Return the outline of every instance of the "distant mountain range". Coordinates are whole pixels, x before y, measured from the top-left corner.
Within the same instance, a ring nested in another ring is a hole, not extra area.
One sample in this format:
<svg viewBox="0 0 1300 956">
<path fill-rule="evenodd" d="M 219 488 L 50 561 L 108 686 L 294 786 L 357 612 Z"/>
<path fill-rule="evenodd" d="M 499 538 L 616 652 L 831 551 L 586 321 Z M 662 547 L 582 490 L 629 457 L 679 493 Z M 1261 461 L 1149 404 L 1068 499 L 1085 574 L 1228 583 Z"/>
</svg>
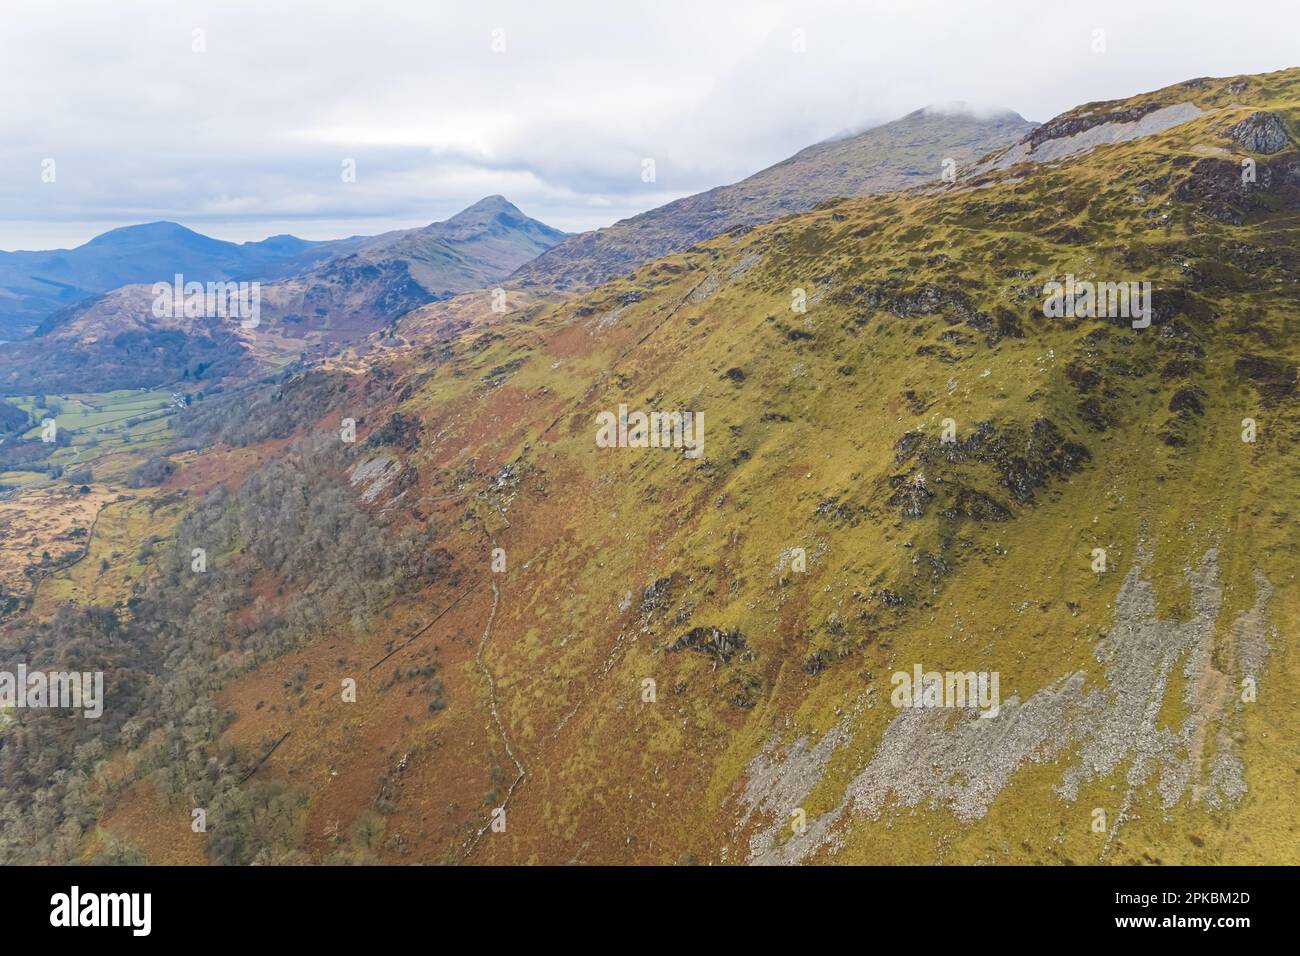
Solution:
<svg viewBox="0 0 1300 956">
<path fill-rule="evenodd" d="M 111 289 L 138 283 L 153 283 L 180 272 L 207 281 L 270 279 L 306 270 L 363 242 L 360 238 L 315 243 L 289 235 L 274 236 L 259 242 L 233 243 L 208 237 L 174 222 L 155 222 L 110 230 L 73 249 L 0 252 L 0 338 L 17 338 L 30 332 L 51 313 Z"/>
<path fill-rule="evenodd" d="M 208 238 L 171 223 L 115 230 L 70 253 L 97 246 L 78 274 L 85 285 L 110 281 L 111 263 L 120 262 L 135 248 L 150 267 L 131 270 L 135 282 L 94 294 L 42 318 L 33 335 L 0 348 L 0 394 L 138 387 L 214 378 L 249 367 L 250 349 L 275 361 L 296 358 L 314 344 L 338 342 L 365 336 L 415 307 L 502 280 L 518 267 L 568 235 L 530 218 L 499 195 L 479 201 L 448 220 L 420 228 L 328 243 L 310 243 L 290 237 L 275 237 L 262 243 L 238 245 Z M 228 319 L 158 319 L 152 312 L 154 282 L 171 282 L 175 274 L 203 283 L 243 277 L 261 280 L 260 333 L 253 332 Z M 297 269 L 297 275 L 265 281 Z"/>
<path fill-rule="evenodd" d="M 501 280 L 513 270 L 565 238 L 567 234 L 528 217 L 501 196 L 489 196 L 447 220 L 416 229 L 394 231 L 375 236 L 316 242 L 285 235 L 239 244 L 211 238 L 169 221 L 113 229 L 74 249 L 37 252 L 0 252 L 0 338 L 19 338 L 34 331 L 50 315 L 116 288 L 171 280 L 177 272 L 199 282 L 294 279 L 280 289 L 282 309 L 289 314 L 320 319 L 339 311 L 362 322 L 388 318 L 418 305 Z"/>
<path fill-rule="evenodd" d="M 740 227 L 749 227 L 808 210 L 827 199 L 890 192 L 942 179 L 945 160 L 951 160 L 954 171 L 994 151 L 1017 143 L 1037 126 L 1009 109 L 983 114 L 958 107 L 935 107 L 915 111 L 897 120 L 854 135 L 816 144 L 741 181 L 681 199 L 603 228 L 571 237 L 522 267 L 511 279 L 523 287 L 540 285 L 579 290 L 593 288 L 611 277 L 628 274 L 640 265 Z"/>
<path fill-rule="evenodd" d="M 514 270 L 567 238 L 568 234 L 530 218 L 501 195 L 486 197 L 449 219 L 418 229 L 390 232 L 362 241 L 355 250 L 331 259 L 313 269 L 263 288 L 264 317 L 304 331 L 323 331 L 335 340 L 366 335 L 416 307 L 470 290 L 486 288 L 505 279 Z M 285 334 L 297 335 L 292 327 Z"/>
<path fill-rule="evenodd" d="M 864 132 L 819 143 L 738 183 L 681 199 L 606 228 L 572 236 L 531 219 L 501 196 L 488 196 L 449 219 L 421 228 L 321 243 L 280 235 L 254 244 L 215 240 L 171 222 L 115 229 L 71 251 L 0 253 L 0 339 L 34 332 L 36 338 L 0 349 L 0 394 L 79 388 L 153 385 L 197 375 L 218 376 L 316 354 L 336 344 L 359 340 L 423 306 L 499 283 L 545 296 L 593 287 L 649 262 L 720 235 L 808 210 L 831 198 L 888 192 L 939 181 L 948 167 L 956 173 L 1025 139 L 1037 126 L 1010 110 L 981 114 L 959 107 L 924 109 Z M 158 322 L 150 313 L 152 283 L 171 280 L 176 273 L 197 281 L 260 280 L 262 329 L 255 335 L 207 319 Z"/>
<path fill-rule="evenodd" d="M 233 243 L 208 237 L 171 221 L 116 228 L 74 249 L 0 252 L 0 340 L 27 336 L 51 314 L 113 289 L 164 280 L 179 272 L 203 281 L 288 279 L 277 301 L 293 321 L 332 318 L 351 328 L 370 327 L 423 304 L 499 281 L 514 272 L 513 285 L 565 290 L 590 288 L 647 262 L 737 228 L 756 225 L 808 209 L 829 198 L 887 192 L 940 179 L 945 158 L 960 167 L 1022 139 L 1036 125 L 1008 110 L 982 115 L 956 108 L 928 108 L 855 135 L 819 143 L 740 182 L 686 197 L 605 228 L 570 236 L 527 217 L 501 196 L 489 196 L 446 221 L 417 229 L 315 242 L 283 234 L 258 242 Z"/>
</svg>

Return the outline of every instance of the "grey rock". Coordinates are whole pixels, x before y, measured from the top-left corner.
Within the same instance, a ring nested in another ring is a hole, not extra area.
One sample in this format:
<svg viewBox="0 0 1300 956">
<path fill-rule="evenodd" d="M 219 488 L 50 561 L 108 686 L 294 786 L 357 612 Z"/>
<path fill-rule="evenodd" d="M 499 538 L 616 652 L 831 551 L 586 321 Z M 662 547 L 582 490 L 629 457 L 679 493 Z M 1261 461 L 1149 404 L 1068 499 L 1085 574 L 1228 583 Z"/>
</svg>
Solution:
<svg viewBox="0 0 1300 956">
<path fill-rule="evenodd" d="M 1281 118 L 1275 113 L 1260 111 L 1251 115 L 1228 130 L 1229 136 L 1239 145 L 1250 152 L 1262 154 L 1272 154 L 1280 151 L 1289 145 L 1290 137 L 1285 124 Z"/>
</svg>

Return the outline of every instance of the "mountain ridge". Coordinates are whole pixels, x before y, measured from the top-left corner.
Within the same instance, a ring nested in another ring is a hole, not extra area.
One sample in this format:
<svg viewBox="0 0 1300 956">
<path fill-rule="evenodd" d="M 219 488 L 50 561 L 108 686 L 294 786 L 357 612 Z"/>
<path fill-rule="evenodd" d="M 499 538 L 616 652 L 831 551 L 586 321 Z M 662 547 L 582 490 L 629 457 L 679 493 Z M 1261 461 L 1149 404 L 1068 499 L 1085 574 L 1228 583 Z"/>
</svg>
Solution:
<svg viewBox="0 0 1300 956">
<path fill-rule="evenodd" d="M 401 246 L 416 264 L 415 280 L 437 295 L 466 290 L 479 281 L 493 281 L 568 235 L 528 217 L 501 195 L 483 198 L 441 222 L 370 236 L 353 236 L 332 240 L 305 240 L 287 233 L 239 243 L 216 239 L 169 219 L 116 227 L 69 249 L 0 251 L 0 334 L 16 338 L 38 326 L 48 315 L 123 286 L 164 281 L 179 272 L 201 281 L 252 280 L 268 282 L 301 276 L 352 253 L 367 261 L 398 254 Z M 521 241 L 511 244 L 512 230 Z"/>
<path fill-rule="evenodd" d="M 941 178 L 945 159 L 962 166 L 1018 139 L 1035 126 L 1012 110 L 995 111 L 983 118 L 970 114 L 937 112 L 924 107 L 897 119 L 855 134 L 816 143 L 740 181 L 676 200 L 606 227 L 574 236 L 520 268 L 510 279 L 521 287 L 544 286 L 580 290 L 592 287 L 650 261 L 726 232 L 810 209 L 818 203 L 835 197 L 887 192 Z"/>
<path fill-rule="evenodd" d="M 503 197 L 490 195 L 440 223 L 309 248 L 310 257 L 330 252 L 325 261 L 283 278 L 259 282 L 259 316 L 256 328 L 241 328 L 238 321 L 154 316 L 152 282 L 172 283 L 172 268 L 151 277 L 150 284 L 131 284 L 102 292 L 50 313 L 37 327 L 35 337 L 12 342 L 0 350 L 0 394 L 26 394 L 86 387 L 82 369 L 90 369 L 91 381 L 108 380 L 131 387 L 154 387 L 203 375 L 244 374 L 260 366 L 273 366 L 365 336 L 417 307 L 502 280 L 517 266 L 567 235 L 527 216 Z M 188 244 L 206 247 L 211 240 L 182 226 L 150 224 L 143 228 L 129 227 L 131 237 L 170 248 L 178 235 Z M 226 275 L 185 273 L 187 281 L 221 281 Z"/>
<path fill-rule="evenodd" d="M 311 241 L 282 235 L 255 242 L 234 243 L 210 237 L 168 219 L 110 229 L 71 249 L 0 252 L 0 334 L 15 338 L 32 329 L 51 313 L 123 285 L 156 281 L 176 272 L 204 275 L 204 281 L 267 279 L 305 269 L 349 247 L 355 240 Z"/>
</svg>

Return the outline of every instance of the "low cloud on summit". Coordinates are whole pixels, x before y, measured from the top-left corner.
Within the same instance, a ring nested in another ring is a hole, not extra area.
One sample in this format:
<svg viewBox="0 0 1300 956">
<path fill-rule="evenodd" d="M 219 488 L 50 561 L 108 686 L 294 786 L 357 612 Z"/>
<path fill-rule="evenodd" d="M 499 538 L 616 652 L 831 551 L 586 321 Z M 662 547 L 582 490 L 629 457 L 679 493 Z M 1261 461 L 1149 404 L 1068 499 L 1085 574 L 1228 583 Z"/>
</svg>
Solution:
<svg viewBox="0 0 1300 956">
<path fill-rule="evenodd" d="M 1043 2 L 1001 4 L 996 13 L 968 0 L 818 3 L 760 2 L 729 10 L 707 3 L 387 3 L 184 3 L 157 5 L 68 0 L 57 3 L 7 2 L 0 57 L 6 105 L 0 117 L 0 249 L 73 246 L 113 226 L 168 218 L 223 239 L 258 239 L 280 231 L 321 239 L 426 224 L 497 192 L 547 224 L 573 231 L 604 225 L 687 194 L 741 178 L 817 141 L 889 120 L 928 104 L 970 103 L 981 109 L 1008 108 L 1039 121 L 1082 102 L 1128 95 L 1199 75 L 1270 71 L 1289 65 L 1300 30 L 1300 7 L 1285 1 L 1236 6 L 1201 0 L 1152 4 Z M 340 179 L 344 159 L 356 159 L 356 183 Z M 45 159 L 55 160 L 56 182 L 40 181 Z M 655 159 L 655 182 L 641 179 L 645 158 Z M 1105 53 L 1091 51 L 1097 29 L 1105 30 Z"/>
</svg>

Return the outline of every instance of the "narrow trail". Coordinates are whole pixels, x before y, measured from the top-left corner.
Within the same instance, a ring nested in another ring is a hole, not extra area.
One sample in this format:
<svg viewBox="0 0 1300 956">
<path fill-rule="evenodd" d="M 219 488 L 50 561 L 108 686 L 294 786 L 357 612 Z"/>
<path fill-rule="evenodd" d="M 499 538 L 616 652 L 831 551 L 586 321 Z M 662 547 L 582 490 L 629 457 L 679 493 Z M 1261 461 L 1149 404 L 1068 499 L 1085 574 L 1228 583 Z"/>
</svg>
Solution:
<svg viewBox="0 0 1300 956">
<path fill-rule="evenodd" d="M 132 496 L 124 501 L 117 501 L 109 502 L 99 508 L 92 520 L 86 536 L 86 543 L 81 553 L 67 565 L 51 570 L 34 581 L 31 592 L 31 607 L 35 607 L 39 594 L 40 585 L 54 575 L 65 570 L 69 571 L 83 560 L 89 556 L 93 542 L 95 532 L 101 516 L 111 507 L 118 504 L 130 504 L 140 500 L 138 496 Z"/>
<path fill-rule="evenodd" d="M 241 785 L 249 780 L 266 762 L 290 734 L 292 731 L 287 731 L 278 738 L 261 758 L 239 779 L 238 784 Z"/>
<path fill-rule="evenodd" d="M 476 665 L 484 676 L 489 692 L 489 707 L 492 718 L 505 750 L 515 766 L 517 773 L 498 808 L 505 812 L 511 798 L 526 776 L 526 769 L 515 751 L 500 715 L 494 677 L 484 659 L 484 653 L 491 636 L 500 602 L 500 589 L 496 581 L 494 573 L 490 573 L 489 581 L 494 595 L 489 617 L 475 655 Z M 467 859 L 475 850 L 493 822 L 490 818 L 487 823 L 483 824 L 465 846 L 464 855 Z M 493 549 L 497 543 L 487 530 L 486 524 L 480 516 L 484 535 Z"/>
</svg>

